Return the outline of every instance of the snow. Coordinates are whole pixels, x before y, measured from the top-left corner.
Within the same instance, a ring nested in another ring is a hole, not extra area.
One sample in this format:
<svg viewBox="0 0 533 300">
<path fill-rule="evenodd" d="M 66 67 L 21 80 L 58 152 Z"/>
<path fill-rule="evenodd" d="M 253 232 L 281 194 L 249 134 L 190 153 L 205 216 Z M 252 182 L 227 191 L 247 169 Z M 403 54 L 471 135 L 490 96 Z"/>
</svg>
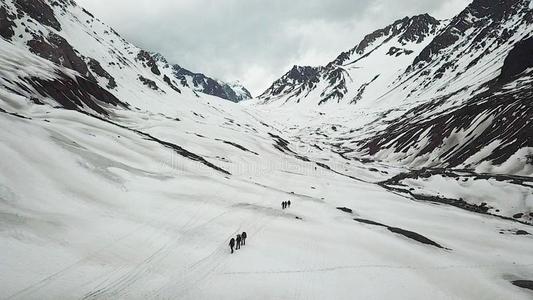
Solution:
<svg viewBox="0 0 533 300">
<path fill-rule="evenodd" d="M 38 298 L 176 298 L 187 299 L 210 298 L 226 299 L 271 298 L 399 298 L 422 299 L 476 298 L 497 299 L 513 295 L 513 299 L 528 299 L 531 295 L 511 285 L 504 277 L 508 273 L 521 277 L 531 275 L 533 241 L 530 237 L 501 235 L 499 229 L 531 229 L 525 225 L 444 206 L 416 202 L 388 192 L 377 185 L 344 177 L 281 153 L 273 147 L 266 133 L 277 130 L 260 125 L 264 113 L 223 102 L 206 102 L 200 98 L 199 113 L 207 117 L 200 122 L 192 117 L 183 117 L 180 122 L 146 112 L 116 112 L 121 123 L 178 144 L 235 173 L 227 176 L 174 154 L 169 150 L 132 132 L 75 112 L 39 107 L 25 110 L 32 120 L 1 114 L 0 125 L 11 130 L 3 132 L 0 155 L 11 158 L 0 162 L 1 251 L 4 263 L 0 265 L 0 287 L 3 296 L 15 299 Z M 417 232 L 452 250 L 443 250 L 421 244 L 380 228 L 355 222 L 355 216 Z M 249 234 L 247 245 L 231 256 L 226 245 L 231 236 L 244 230 Z M 330 166 L 337 169 L 343 164 L 336 155 L 307 151 L 311 159 L 327 158 Z M 257 156 L 216 141 L 212 137 L 227 139 L 258 152 Z M 224 116 L 249 124 L 259 132 L 251 137 L 244 126 L 225 124 Z M 355 176 L 372 177 L 367 169 L 349 166 Z M 280 210 L 280 202 L 289 198 L 294 203 L 289 210 Z M 354 210 L 353 216 L 337 209 L 340 205 Z M 185 132 L 200 133 L 208 138 L 194 138 Z M 226 157 L 228 162 L 217 160 L 215 156 Z M 32 136 L 30 141 L 19 136 Z M 299 149 L 295 141 L 291 149 Z M 485 196 L 495 194 L 488 189 Z"/>
<path fill-rule="evenodd" d="M 480 205 L 485 202 L 490 208 L 489 212 L 499 215 L 510 217 L 518 213 L 530 212 L 533 211 L 533 191 L 530 187 L 518 185 L 503 181 L 498 181 L 494 179 L 456 178 L 450 178 L 437 175 L 429 178 L 406 179 L 403 183 L 415 188 L 415 192 L 430 195 L 438 195 L 454 199 L 462 199 L 471 204 Z"/>
<path fill-rule="evenodd" d="M 512 233 L 520 229 L 533 233 L 531 226 L 510 220 L 417 200 L 385 189 L 380 183 L 410 169 L 385 162 L 358 160 L 341 156 L 339 150 L 352 148 L 353 136 L 370 136 L 384 127 L 383 122 L 402 115 L 410 106 L 399 107 L 384 99 L 374 108 L 370 102 L 340 110 L 334 106 L 303 109 L 291 102 L 285 107 L 271 105 L 258 107 L 252 100 L 239 105 L 184 88 L 179 95 L 135 59 L 139 49 L 112 33 L 111 29 L 75 7 L 60 18 L 64 36 L 84 55 L 97 59 L 117 81 L 118 87 L 110 92 L 132 105 L 132 110 L 109 109 L 108 122 L 79 112 L 57 108 L 51 98 L 39 96 L 48 105 L 33 105 L 28 96 L 38 96 L 33 89 L 26 91 L 14 83 L 31 76 L 52 80 L 61 74 L 75 78 L 76 72 L 57 66 L 23 49 L 23 41 L 0 42 L 0 112 L 0 203 L 0 298 L 13 299 L 170 299 L 386 299 L 531 299 L 531 292 L 513 286 L 508 278 L 533 279 L 533 238 Z M 506 215 L 532 210 L 531 187 L 505 182 L 479 179 L 463 182 L 433 175 L 430 179 L 406 180 L 409 186 L 428 194 L 461 197 L 475 205 L 484 202 Z M 442 250 L 380 227 L 354 221 L 356 217 L 418 233 L 446 248 Z M 481 166 L 500 172 L 532 173 L 527 167 L 517 171 L 516 159 L 523 163 L 532 150 L 526 147 L 501 166 Z M 247 246 L 230 255 L 227 240 L 242 230 L 248 232 Z M 168 148 L 169 142 L 232 174 L 227 174 Z M 164 92 L 154 92 L 137 81 L 138 74 L 155 81 Z M 276 149 L 273 134 L 286 139 L 293 154 Z M 172 74 L 159 58 L 161 74 Z M 279 204 L 289 199 L 293 205 L 284 211 Z M 370 95 L 379 96 L 380 88 L 368 89 Z M 354 77 L 353 87 L 368 79 Z M 341 212 L 338 207 L 349 207 L 354 213 Z M 424 165 L 427 156 L 411 164 Z M 453 133 L 460 138 L 468 131 Z M 389 76 L 398 70 L 391 68 Z"/>
</svg>

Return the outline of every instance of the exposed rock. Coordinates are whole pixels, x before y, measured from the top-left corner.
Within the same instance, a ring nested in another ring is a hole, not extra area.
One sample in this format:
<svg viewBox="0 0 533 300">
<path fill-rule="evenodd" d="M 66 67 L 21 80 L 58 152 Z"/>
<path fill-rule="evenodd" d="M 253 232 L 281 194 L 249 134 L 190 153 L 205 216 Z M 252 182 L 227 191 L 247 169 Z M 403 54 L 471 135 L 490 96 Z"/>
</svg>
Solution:
<svg viewBox="0 0 533 300">
<path fill-rule="evenodd" d="M 353 213 L 352 209 L 345 207 L 337 207 L 337 209 L 347 213 L 351 214 Z"/>
<path fill-rule="evenodd" d="M 226 144 L 230 145 L 243 151 L 251 153 L 256 155 L 260 155 L 256 152 L 252 151 L 248 149 L 243 146 L 236 143 L 224 140 L 219 139 L 215 139 L 215 140 L 220 141 Z"/>
<path fill-rule="evenodd" d="M 178 65 L 172 65 L 174 77 L 180 81 L 182 85 L 187 86 L 198 92 L 219 97 L 233 102 L 237 102 L 252 98 L 250 92 L 240 84 L 231 84 L 216 80 L 200 73 L 194 73 Z M 189 80 L 192 84 L 192 87 L 189 83 Z"/>
<path fill-rule="evenodd" d="M 267 133 L 274 139 L 275 142 L 274 147 L 280 151 L 285 153 L 288 154 L 296 154 L 295 152 L 290 149 L 289 149 L 288 145 L 290 144 L 288 141 L 277 135 L 271 133 Z"/>
<path fill-rule="evenodd" d="M 0 9 L 0 36 L 7 40 L 10 40 L 14 35 L 14 30 L 15 24 L 13 21 L 15 18 L 15 16 L 11 14 L 7 11 L 5 7 L 1 6 Z"/>
<path fill-rule="evenodd" d="M 160 91 L 160 90 L 155 81 L 149 79 L 144 77 L 145 76 L 139 75 L 138 74 L 138 79 L 146 86 L 147 86 L 153 90 Z"/>
<path fill-rule="evenodd" d="M 409 55 L 413 53 L 413 51 L 411 50 L 400 48 L 395 47 L 391 47 L 387 53 L 387 55 L 394 56 L 399 57 L 397 56 L 404 55 Z"/>
<path fill-rule="evenodd" d="M 108 81 L 107 88 L 112 89 L 116 88 L 117 86 L 115 79 L 101 66 L 99 62 L 92 58 L 89 58 L 89 62 L 88 64 L 91 70 L 96 74 L 101 77 L 108 79 Z"/>
<path fill-rule="evenodd" d="M 522 213 L 518 213 L 514 215 L 513 214 L 513 218 L 517 219 L 521 219 L 522 218 L 524 214 Z"/>
<path fill-rule="evenodd" d="M 530 235 L 530 233 L 524 230 L 518 230 L 514 233 L 517 235 Z"/>
<path fill-rule="evenodd" d="M 51 27 L 58 31 L 62 30 L 59 22 L 56 18 L 53 9 L 49 6 L 42 0 L 15 0 L 15 4 L 19 8 L 26 13 L 32 18 L 40 23 L 40 24 Z"/>
<path fill-rule="evenodd" d="M 128 108 L 128 104 L 121 101 L 106 90 L 102 88 L 96 83 L 83 77 L 76 77 L 76 79 L 66 76 L 60 76 L 60 78 L 53 80 L 47 80 L 39 78 L 31 78 L 26 80 L 38 93 L 45 97 L 49 97 L 54 100 L 64 108 L 74 110 L 83 110 L 87 107 L 100 114 L 107 115 L 108 112 L 103 104 L 117 107 Z"/>
<path fill-rule="evenodd" d="M 444 247 L 422 235 L 415 232 L 403 229 L 397 227 L 393 227 L 376 222 L 369 220 L 357 218 L 353 219 L 358 222 L 376 226 L 384 227 L 388 229 L 390 231 L 404 236 L 410 239 L 417 241 L 417 242 L 433 246 L 438 248 L 445 249 Z"/>
<path fill-rule="evenodd" d="M 95 79 L 89 70 L 85 62 L 69 43 L 62 37 L 54 33 L 50 33 L 46 40 L 41 37 L 37 37 L 27 42 L 30 51 L 40 56 L 57 64 L 79 72 L 83 76 L 85 76 L 91 80 L 95 81 Z"/>
<path fill-rule="evenodd" d="M 171 79 L 166 75 L 164 75 L 163 80 L 174 90 L 179 93 L 181 93 L 181 90 L 171 82 Z"/>
<path fill-rule="evenodd" d="M 504 83 L 510 82 L 512 79 L 516 79 L 517 76 L 529 68 L 533 68 L 533 37 L 528 38 L 528 39 L 518 42 L 509 53 L 506 58 L 501 73 L 499 77 L 499 82 Z"/>
<path fill-rule="evenodd" d="M 512 281 L 512 284 L 518 287 L 520 287 L 526 289 L 533 290 L 533 281 L 531 280 L 514 280 L 516 281 Z"/>
<path fill-rule="evenodd" d="M 157 65 L 156 61 L 149 52 L 142 50 L 141 49 L 137 55 L 137 60 L 142 62 L 146 65 L 145 66 L 150 68 L 151 72 L 158 76 L 162 74 L 161 73 Z"/>
<path fill-rule="evenodd" d="M 260 97 L 265 99 L 266 101 L 273 97 L 275 97 L 287 93 L 292 93 L 297 96 L 306 91 L 313 89 L 320 80 L 320 76 L 321 68 L 317 68 L 308 66 L 293 66 L 293 68 L 270 86 Z"/>
</svg>

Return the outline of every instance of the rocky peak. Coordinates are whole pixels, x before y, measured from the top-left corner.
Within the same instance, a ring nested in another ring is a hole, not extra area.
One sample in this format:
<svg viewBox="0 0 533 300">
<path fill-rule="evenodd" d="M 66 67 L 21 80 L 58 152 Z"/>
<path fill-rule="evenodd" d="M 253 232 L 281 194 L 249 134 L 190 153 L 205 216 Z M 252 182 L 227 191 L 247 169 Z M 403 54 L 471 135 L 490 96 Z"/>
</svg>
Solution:
<svg viewBox="0 0 533 300">
<path fill-rule="evenodd" d="M 313 67 L 309 66 L 298 66 L 294 65 L 293 68 L 284 76 L 285 78 L 293 80 L 297 82 L 304 82 L 308 80 L 311 80 L 317 77 L 320 71 L 320 68 Z"/>
<path fill-rule="evenodd" d="M 380 44 L 383 42 L 388 41 L 396 37 L 400 43 L 405 44 L 409 42 L 421 43 L 429 34 L 434 34 L 441 22 L 434 18 L 428 14 L 423 14 L 410 17 L 404 17 L 383 28 L 377 30 L 365 36 L 361 42 L 355 47 L 348 51 L 341 53 L 329 66 L 344 64 L 354 54 L 363 55 L 368 52 L 371 46 L 379 46 L 375 44 L 381 40 Z"/>
<path fill-rule="evenodd" d="M 322 67 L 300 66 L 294 65 L 290 70 L 277 80 L 264 92 L 258 97 L 265 99 L 266 102 L 271 98 L 286 94 L 299 95 L 306 90 L 309 91 L 315 88 L 321 77 L 321 72 L 325 69 Z"/>
<path fill-rule="evenodd" d="M 477 32 L 473 37 L 473 41 L 463 41 L 469 42 L 479 47 L 484 47 L 489 39 L 495 39 L 498 44 L 503 44 L 512 36 L 517 27 L 518 23 L 523 22 L 530 24 L 533 22 L 533 13 L 529 8 L 530 0 L 475 0 L 466 8 L 451 20 L 448 26 L 438 35 L 434 39 L 416 58 L 413 63 L 411 70 L 416 68 L 419 63 L 423 62 L 427 63 L 431 62 L 434 57 L 439 58 L 438 53 L 452 46 L 460 40 L 469 29 L 473 29 Z M 503 24 L 518 16 L 519 22 L 509 28 Z"/>
<path fill-rule="evenodd" d="M 172 65 L 174 77 L 180 81 L 183 86 L 187 86 L 198 92 L 219 97 L 233 102 L 237 102 L 252 98 L 250 92 L 240 84 L 238 86 L 214 79 L 203 74 L 190 71 L 178 65 Z"/>
<path fill-rule="evenodd" d="M 399 38 L 399 40 L 402 44 L 406 42 L 414 42 L 419 43 L 423 41 L 427 36 L 434 33 L 438 25 L 440 25 L 440 21 L 427 14 L 423 14 L 412 17 L 402 23 L 402 30 L 403 32 Z"/>
<path fill-rule="evenodd" d="M 161 73 L 157 65 L 156 60 L 151 54 L 150 52 L 144 50 L 140 50 L 137 55 L 137 60 L 143 62 L 147 68 L 148 66 L 154 74 L 159 76 Z"/>
</svg>

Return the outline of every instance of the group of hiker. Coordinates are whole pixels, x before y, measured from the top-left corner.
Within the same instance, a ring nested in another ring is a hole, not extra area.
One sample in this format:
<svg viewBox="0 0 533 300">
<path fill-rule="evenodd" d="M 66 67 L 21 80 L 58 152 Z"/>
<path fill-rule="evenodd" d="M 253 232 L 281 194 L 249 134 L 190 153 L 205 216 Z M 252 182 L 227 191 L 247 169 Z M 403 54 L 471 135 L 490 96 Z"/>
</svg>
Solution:
<svg viewBox="0 0 533 300">
<path fill-rule="evenodd" d="M 234 253 L 234 249 L 237 250 L 241 248 L 241 246 L 245 245 L 247 236 L 247 232 L 243 232 L 239 234 L 237 234 L 236 238 L 231 238 L 229 242 L 229 246 L 231 250 L 231 253 Z M 291 204 L 290 200 L 286 201 L 282 201 L 282 209 L 284 209 L 289 208 Z"/>
<path fill-rule="evenodd" d="M 282 209 L 285 209 L 290 207 L 291 203 L 290 199 L 289 201 L 283 201 L 282 204 Z"/>
<path fill-rule="evenodd" d="M 247 236 L 246 232 L 242 232 L 241 234 L 237 234 L 236 238 L 231 238 L 229 244 L 232 254 L 234 251 L 234 246 L 236 251 L 237 250 L 240 249 L 241 245 L 245 245 L 246 240 Z"/>
</svg>

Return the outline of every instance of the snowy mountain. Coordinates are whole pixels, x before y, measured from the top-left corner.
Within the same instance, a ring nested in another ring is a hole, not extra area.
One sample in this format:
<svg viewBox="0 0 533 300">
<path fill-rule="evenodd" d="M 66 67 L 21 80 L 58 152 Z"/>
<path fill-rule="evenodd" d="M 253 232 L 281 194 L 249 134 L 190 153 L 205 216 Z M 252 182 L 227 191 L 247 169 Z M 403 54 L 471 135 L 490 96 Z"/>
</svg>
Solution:
<svg viewBox="0 0 533 300">
<path fill-rule="evenodd" d="M 71 0 L 4 0 L 0 1 L 0 179 L 0 298 L 12 299 L 428 299 L 531 299 L 533 282 L 533 174 L 531 158 L 532 142 L 532 21 L 529 1 L 476 1 L 450 21 L 439 21 L 427 15 L 405 18 L 373 33 L 324 67 L 294 67 L 258 99 L 236 102 L 251 96 L 239 83 L 227 83 L 171 65 L 162 55 L 136 47 Z M 228 241 L 245 230 L 248 236 L 245 246 L 231 254 Z M 281 202 L 291 200 L 291 207 L 282 210 Z"/>
<path fill-rule="evenodd" d="M 180 81 L 183 86 L 189 87 L 196 91 L 215 96 L 235 102 L 239 102 L 243 100 L 251 99 L 253 97 L 246 88 L 239 83 L 227 83 L 214 79 L 208 77 L 200 73 L 194 73 L 177 65 L 172 66 L 174 77 Z"/>
<path fill-rule="evenodd" d="M 429 43 L 439 30 L 445 26 L 445 22 L 438 21 L 429 15 L 425 14 L 409 18 L 405 17 L 384 28 L 378 30 L 368 35 L 355 47 L 341 54 L 334 60 L 323 67 L 304 67 L 294 66 L 290 71 L 277 81 L 259 97 L 262 103 L 270 103 L 305 102 L 314 105 L 321 105 L 329 102 L 353 104 L 365 97 L 375 97 L 386 91 L 399 74 L 412 62 L 414 57 Z"/>
<path fill-rule="evenodd" d="M 257 104 L 288 109 L 316 109 L 323 112 L 332 111 L 338 106 L 347 111 L 375 115 L 368 124 L 360 124 L 352 120 L 342 121 L 345 128 L 341 139 L 333 139 L 328 142 L 339 148 L 339 152 L 349 157 L 364 157 L 415 168 L 434 167 L 448 167 L 474 169 L 480 172 L 531 175 L 533 171 L 531 160 L 533 154 L 531 94 L 531 69 L 533 65 L 530 57 L 533 32 L 533 13 L 528 0 L 488 1 L 476 0 L 451 20 L 439 21 L 427 15 L 401 19 L 386 27 L 366 36 L 357 46 L 341 55 L 324 67 L 295 67 L 276 82 L 258 98 Z M 329 113 L 324 123 L 340 123 L 340 115 Z"/>
<path fill-rule="evenodd" d="M 227 100 L 236 101 L 236 95 L 241 90 L 233 91 L 229 84 L 216 82 L 216 87 L 208 86 L 195 86 L 191 88 L 183 81 L 181 76 L 175 74 L 173 66 L 169 65 L 164 57 L 159 54 L 139 49 L 124 39 L 114 30 L 97 19 L 90 13 L 77 5 L 72 1 L 65 0 L 46 2 L 48 1 L 5 0 L 0 10 L 0 21 L 3 25 L 1 34 L 4 39 L 41 57 L 72 70 L 76 71 L 92 83 L 96 83 L 116 96 L 131 91 L 131 85 L 136 85 L 136 89 L 145 93 L 166 94 L 179 94 L 183 91 L 187 94 L 199 92 L 216 95 Z M 196 74 L 205 78 L 211 80 L 201 74 Z M 138 96 L 131 95 L 130 99 Z"/>
</svg>

